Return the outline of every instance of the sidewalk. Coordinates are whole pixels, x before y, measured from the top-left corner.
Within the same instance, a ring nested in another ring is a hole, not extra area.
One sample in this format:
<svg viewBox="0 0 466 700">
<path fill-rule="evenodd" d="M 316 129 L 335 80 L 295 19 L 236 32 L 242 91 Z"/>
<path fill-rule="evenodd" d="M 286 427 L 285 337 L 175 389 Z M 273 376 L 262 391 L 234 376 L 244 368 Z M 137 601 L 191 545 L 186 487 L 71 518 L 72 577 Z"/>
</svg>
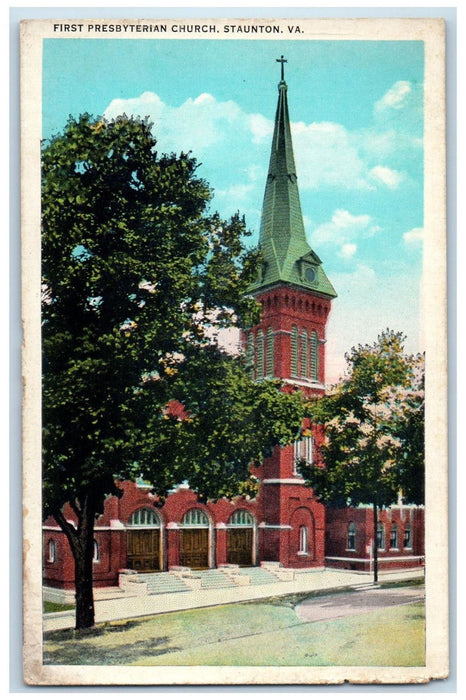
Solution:
<svg viewBox="0 0 466 700">
<path fill-rule="evenodd" d="M 95 599 L 95 619 L 96 623 L 118 620 L 231 603 L 258 600 L 274 596 L 297 593 L 333 592 L 351 587 L 363 587 L 371 584 L 373 575 L 369 573 L 357 573 L 346 570 L 327 569 L 300 575 L 298 580 L 284 582 L 280 581 L 263 585 L 251 585 L 238 587 L 170 593 L 128 597 L 121 597 L 121 590 L 115 587 L 115 598 Z M 74 628 L 75 623 L 74 610 L 64 612 L 43 614 L 43 631 Z M 379 583 L 416 579 L 424 577 L 424 569 L 409 569 L 411 570 L 379 572 Z"/>
</svg>

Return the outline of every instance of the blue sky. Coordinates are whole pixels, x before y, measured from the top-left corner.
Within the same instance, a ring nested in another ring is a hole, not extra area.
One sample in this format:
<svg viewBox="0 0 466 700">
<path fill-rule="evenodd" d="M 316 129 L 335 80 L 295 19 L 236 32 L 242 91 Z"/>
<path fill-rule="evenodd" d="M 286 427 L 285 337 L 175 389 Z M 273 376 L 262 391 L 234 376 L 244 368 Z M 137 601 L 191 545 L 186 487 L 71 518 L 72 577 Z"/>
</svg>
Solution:
<svg viewBox="0 0 466 700">
<path fill-rule="evenodd" d="M 327 356 L 327 379 L 334 382 L 344 369 L 344 354 L 353 344 L 371 342 L 386 326 L 407 334 L 409 351 L 423 349 L 419 324 L 423 223 L 423 42 L 404 41 L 323 41 L 75 39 L 45 39 L 43 54 L 43 134 L 45 139 L 63 128 L 68 116 L 87 112 L 111 117 L 123 112 L 151 116 L 161 152 L 191 150 L 201 164 L 200 171 L 214 190 L 212 208 L 227 216 L 240 209 L 257 240 L 280 73 L 276 60 L 282 53 L 288 61 L 285 68 L 298 179 L 307 234 L 339 296 L 335 299 L 328 329 Z"/>
</svg>

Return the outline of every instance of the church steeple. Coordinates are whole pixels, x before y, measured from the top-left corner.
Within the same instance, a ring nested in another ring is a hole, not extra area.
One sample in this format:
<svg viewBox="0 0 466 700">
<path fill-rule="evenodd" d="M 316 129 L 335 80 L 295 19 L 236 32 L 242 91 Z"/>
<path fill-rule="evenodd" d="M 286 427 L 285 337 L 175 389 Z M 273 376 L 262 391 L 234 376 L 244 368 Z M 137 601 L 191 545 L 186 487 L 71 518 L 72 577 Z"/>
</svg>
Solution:
<svg viewBox="0 0 466 700">
<path fill-rule="evenodd" d="M 259 243 L 262 251 L 263 264 L 258 278 L 249 291 L 255 293 L 278 283 L 288 283 L 300 286 L 332 298 L 336 296 L 335 290 L 324 273 L 320 260 L 307 243 L 301 208 L 291 135 L 287 96 L 288 86 L 284 79 L 284 64 L 287 60 L 282 57 L 276 60 L 281 64 L 281 79 L 278 85 L 278 100 L 268 173 L 263 203 Z"/>
</svg>

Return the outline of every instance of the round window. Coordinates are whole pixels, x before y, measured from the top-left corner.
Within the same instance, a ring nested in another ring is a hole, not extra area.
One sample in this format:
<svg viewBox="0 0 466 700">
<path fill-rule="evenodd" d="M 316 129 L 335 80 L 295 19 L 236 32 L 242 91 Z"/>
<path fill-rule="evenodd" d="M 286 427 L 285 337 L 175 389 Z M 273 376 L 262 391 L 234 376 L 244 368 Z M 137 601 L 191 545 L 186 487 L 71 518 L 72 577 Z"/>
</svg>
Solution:
<svg viewBox="0 0 466 700">
<path fill-rule="evenodd" d="M 305 278 L 307 282 L 311 283 L 315 282 L 317 276 L 316 271 L 313 267 L 307 267 L 305 271 Z"/>
</svg>

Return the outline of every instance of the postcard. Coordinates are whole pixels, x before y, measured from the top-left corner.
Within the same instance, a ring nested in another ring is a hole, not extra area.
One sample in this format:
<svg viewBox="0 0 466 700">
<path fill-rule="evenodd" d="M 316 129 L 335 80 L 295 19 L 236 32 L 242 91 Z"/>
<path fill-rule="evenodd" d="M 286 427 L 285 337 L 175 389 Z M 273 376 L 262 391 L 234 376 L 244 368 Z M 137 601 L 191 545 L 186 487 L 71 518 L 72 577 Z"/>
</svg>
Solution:
<svg viewBox="0 0 466 700">
<path fill-rule="evenodd" d="M 447 431 L 445 47 L 443 19 L 186 18 L 134 20 L 122 18 L 24 20 L 21 24 L 21 197 L 23 352 L 24 680 L 31 685 L 238 685 L 405 684 L 447 678 L 449 673 Z"/>
</svg>

